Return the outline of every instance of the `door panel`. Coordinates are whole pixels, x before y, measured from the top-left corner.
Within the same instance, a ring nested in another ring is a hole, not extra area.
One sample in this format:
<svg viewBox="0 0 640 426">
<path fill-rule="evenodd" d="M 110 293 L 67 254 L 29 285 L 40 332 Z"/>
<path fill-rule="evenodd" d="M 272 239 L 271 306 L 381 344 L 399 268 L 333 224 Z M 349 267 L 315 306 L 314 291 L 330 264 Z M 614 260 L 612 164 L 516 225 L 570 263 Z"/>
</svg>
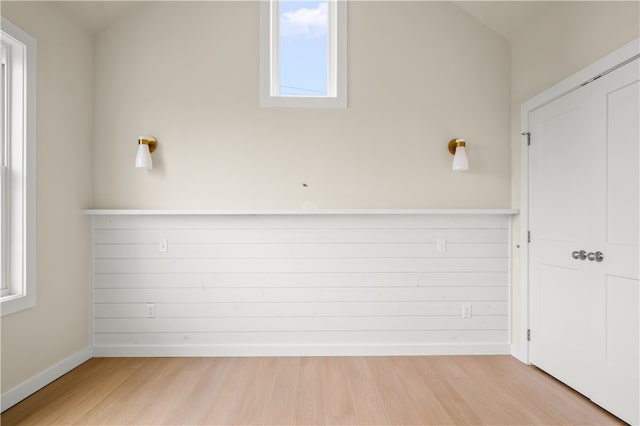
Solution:
<svg viewBox="0 0 640 426">
<path fill-rule="evenodd" d="M 592 247 L 604 253 L 604 261 L 592 265 L 592 274 L 596 287 L 596 302 L 593 312 L 598 321 L 594 323 L 593 338 L 596 345 L 593 389 L 591 395 L 592 400 L 613 412 L 627 422 L 637 425 L 640 421 L 640 386 L 639 373 L 640 353 L 639 349 L 640 333 L 639 317 L 640 297 L 639 245 L 640 221 L 640 122 L 640 77 L 639 59 L 592 83 L 592 95 L 594 107 L 594 119 L 591 126 L 596 140 L 604 142 L 597 147 L 603 150 L 598 153 L 607 160 L 600 163 L 602 168 L 596 172 L 601 178 L 593 189 L 602 194 L 602 209 L 596 208 L 592 212 L 594 228 L 598 233 Z"/>
<path fill-rule="evenodd" d="M 606 131 L 607 151 L 607 241 L 611 243 L 639 244 L 640 225 L 639 192 L 633 190 L 633 183 L 637 183 L 640 179 L 638 160 L 640 156 L 639 143 L 640 138 L 638 122 L 638 117 L 640 113 L 638 105 L 638 95 L 640 88 L 640 83 L 636 81 L 606 94 L 606 103 L 607 125 Z"/>
<path fill-rule="evenodd" d="M 638 306 L 639 294 L 639 281 L 637 280 L 612 276 L 608 276 L 606 281 L 605 332 L 605 363 L 612 368 L 630 372 L 631 376 L 637 376 L 639 372 L 639 366 L 640 354 L 638 342 L 638 335 L 640 334 Z"/>
<path fill-rule="evenodd" d="M 581 91 L 576 91 L 542 108 L 532 112 L 530 116 L 531 129 L 535 142 L 529 151 L 530 169 L 533 175 L 530 181 L 530 198 L 536 202 L 531 204 L 531 231 L 535 233 L 536 241 L 555 241 L 576 242 L 583 226 L 581 220 L 587 192 L 581 183 L 588 174 L 588 166 L 584 161 L 585 154 L 580 145 L 582 140 L 588 136 L 582 124 L 589 119 L 589 112 L 585 105 L 588 93 Z"/>
<path fill-rule="evenodd" d="M 584 324 L 589 321 L 589 296 L 584 287 L 589 281 L 585 280 L 581 270 L 539 263 L 538 267 L 537 310 L 531 313 L 539 319 L 534 327 L 532 324 L 532 335 L 536 345 L 531 345 L 531 357 L 532 363 L 580 392 L 585 393 L 589 390 L 589 377 L 583 372 L 590 368 L 589 359 L 585 355 L 584 342 L 590 338 L 588 331 Z"/>
<path fill-rule="evenodd" d="M 639 325 L 640 317 L 638 312 L 640 280 L 630 279 L 610 275 L 606 277 L 604 304 L 604 331 L 593 337 L 599 342 L 599 350 L 596 354 L 597 364 L 592 372 L 593 380 L 592 392 L 588 395 L 594 402 L 631 424 L 638 424 L 640 417 L 638 382 L 640 357 L 639 342 L 640 327 Z"/>
<path fill-rule="evenodd" d="M 584 184 L 590 173 L 590 159 L 583 146 L 589 135 L 584 125 L 590 118 L 589 91 L 579 89 L 531 113 L 529 118 L 532 143 L 529 151 L 530 171 L 530 230 L 533 238 L 530 245 L 531 301 L 531 319 L 532 341 L 530 353 L 532 363 L 584 393 L 589 387 L 583 371 L 587 366 L 584 355 L 585 329 L 582 325 L 590 320 L 591 293 L 584 290 L 589 284 L 586 261 L 574 260 L 571 252 L 585 248 L 584 242 L 585 214 L 591 201 L 588 186 Z"/>
<path fill-rule="evenodd" d="M 584 394 L 600 405 L 631 424 L 640 422 L 639 364 L 640 360 L 640 266 L 640 104 L 639 59 L 628 64 L 530 113 L 529 122 L 532 144 L 529 150 L 530 172 L 529 208 L 532 239 L 530 246 L 531 362 Z M 588 253 L 603 252 L 603 261 L 573 259 L 571 253 L 580 249 Z"/>
</svg>

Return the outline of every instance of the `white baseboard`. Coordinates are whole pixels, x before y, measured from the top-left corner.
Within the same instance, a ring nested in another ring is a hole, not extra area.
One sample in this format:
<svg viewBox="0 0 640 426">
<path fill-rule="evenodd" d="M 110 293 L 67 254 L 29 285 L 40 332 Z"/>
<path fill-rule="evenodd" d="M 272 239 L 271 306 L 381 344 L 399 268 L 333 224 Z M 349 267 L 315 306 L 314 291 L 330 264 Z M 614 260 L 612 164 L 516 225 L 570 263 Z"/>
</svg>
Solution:
<svg viewBox="0 0 640 426">
<path fill-rule="evenodd" d="M 153 346 L 149 345 L 115 346 L 94 346 L 94 356 L 99 357 L 237 357 L 260 356 L 377 356 L 430 355 L 510 355 L 510 348 L 508 344 L 425 344 L 423 345 L 287 345 L 278 346 L 253 345 L 217 346 L 213 345 L 201 346 Z"/>
<path fill-rule="evenodd" d="M 93 348 L 89 346 L 63 360 L 3 394 L 0 397 L 0 401 L 1 411 L 4 411 L 21 401 L 73 369 L 93 357 Z"/>
<path fill-rule="evenodd" d="M 510 347 L 510 354 L 517 359 L 522 362 L 526 364 L 529 364 L 527 355 L 524 349 L 520 346 L 514 345 L 512 344 Z"/>
</svg>

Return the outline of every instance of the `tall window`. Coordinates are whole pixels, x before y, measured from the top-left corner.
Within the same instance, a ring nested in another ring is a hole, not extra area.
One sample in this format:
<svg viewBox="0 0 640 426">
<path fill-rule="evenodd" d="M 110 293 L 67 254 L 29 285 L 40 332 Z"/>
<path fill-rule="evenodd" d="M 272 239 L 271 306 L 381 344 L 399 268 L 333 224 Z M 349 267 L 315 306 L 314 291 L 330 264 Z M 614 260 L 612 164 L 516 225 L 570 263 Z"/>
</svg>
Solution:
<svg viewBox="0 0 640 426">
<path fill-rule="evenodd" d="M 0 115 L 0 314 L 5 315 L 31 307 L 35 304 L 35 122 L 36 40 L 2 16 L 0 31 L 1 52 Z"/>
<path fill-rule="evenodd" d="M 266 0 L 262 2 L 261 19 L 261 106 L 318 107 L 346 107 L 346 74 L 347 70 L 346 41 L 346 0 L 306 0 L 300 1 L 278 0 Z"/>
</svg>

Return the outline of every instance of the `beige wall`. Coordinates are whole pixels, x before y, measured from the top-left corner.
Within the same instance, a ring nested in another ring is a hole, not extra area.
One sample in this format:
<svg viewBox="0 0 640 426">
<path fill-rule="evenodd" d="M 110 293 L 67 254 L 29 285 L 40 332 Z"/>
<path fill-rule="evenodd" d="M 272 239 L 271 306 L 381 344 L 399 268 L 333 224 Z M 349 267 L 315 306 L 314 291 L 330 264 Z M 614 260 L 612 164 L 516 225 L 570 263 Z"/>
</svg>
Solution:
<svg viewBox="0 0 640 426">
<path fill-rule="evenodd" d="M 90 290 L 89 223 L 80 210 L 91 205 L 91 150 L 92 66 L 91 38 L 76 27 L 54 3 L 26 2 L 15 3 L 2 1 L 2 15 L 36 38 L 38 45 L 37 96 L 37 305 L 33 308 L 1 318 L 1 392 L 4 393 L 90 344 Z"/>
<path fill-rule="evenodd" d="M 520 207 L 520 107 L 522 103 L 601 58 L 630 41 L 640 36 L 640 11 L 638 2 L 613 2 L 609 1 L 589 2 L 558 2 L 518 35 L 511 43 L 511 131 L 512 207 Z M 514 310 L 513 339 L 516 343 L 520 342 L 519 301 L 520 297 L 519 274 L 520 251 L 514 248 L 514 290 L 513 294 Z M 520 222 L 516 220 L 514 232 L 514 246 L 520 243 Z"/>
<path fill-rule="evenodd" d="M 96 208 L 298 208 L 308 199 L 321 208 L 505 208 L 510 206 L 509 108 L 509 43 L 448 2 L 356 2 L 349 3 L 349 108 L 331 110 L 259 108 L 259 8 L 257 2 L 159 2 L 145 5 L 95 37 L 95 62 L 94 199 Z M 150 173 L 132 168 L 139 134 L 153 134 L 160 142 L 154 157 L 155 167 Z M 452 137 L 468 138 L 471 172 L 454 175 L 446 145 Z"/>
</svg>

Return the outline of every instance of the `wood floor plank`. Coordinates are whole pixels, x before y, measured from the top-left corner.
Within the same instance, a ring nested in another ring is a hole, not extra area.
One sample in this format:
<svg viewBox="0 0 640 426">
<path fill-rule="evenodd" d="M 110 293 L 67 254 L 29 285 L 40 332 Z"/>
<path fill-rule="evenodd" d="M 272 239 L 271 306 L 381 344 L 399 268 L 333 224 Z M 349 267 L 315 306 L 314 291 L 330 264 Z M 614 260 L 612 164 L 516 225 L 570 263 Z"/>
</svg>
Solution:
<svg viewBox="0 0 640 426">
<path fill-rule="evenodd" d="M 138 408 L 138 399 L 142 397 L 141 390 L 147 389 L 150 383 L 153 383 L 153 376 L 162 368 L 168 368 L 163 366 L 166 360 L 161 359 L 145 358 L 139 368 L 131 371 L 127 374 L 127 378 L 114 388 L 100 401 L 88 410 L 83 416 L 78 419 L 77 424 L 131 424 L 131 420 Z"/>
<path fill-rule="evenodd" d="M 522 382 L 523 378 L 511 377 L 507 376 L 496 377 L 498 385 L 518 400 L 526 400 L 527 404 L 540 420 L 540 424 L 553 425 L 560 425 L 570 423 L 571 414 L 568 417 L 565 413 L 567 408 L 571 409 L 563 404 L 559 406 L 557 396 L 552 392 L 547 394 L 535 392 L 535 393 L 530 392 L 527 388 L 522 386 Z M 581 421 L 580 424 L 586 424 Z"/>
<path fill-rule="evenodd" d="M 347 369 L 344 358 L 328 357 L 323 359 L 324 373 L 324 387 L 325 409 L 326 424 L 334 426 L 344 425 L 346 426 L 355 425 L 357 421 L 355 410 L 352 397 L 352 393 L 347 376 Z"/>
<path fill-rule="evenodd" d="M 475 378 L 452 378 L 448 382 L 465 401 L 466 403 L 481 420 L 480 424 L 495 424 L 508 425 L 517 424 L 520 422 L 527 424 L 543 424 L 540 418 L 531 415 L 524 405 L 519 404 L 509 395 L 503 391 L 497 391 L 495 387 L 488 386 L 486 382 L 480 381 Z"/>
<path fill-rule="evenodd" d="M 135 363 L 130 363 L 121 358 L 104 360 L 97 365 L 98 373 L 87 377 L 82 376 L 76 385 L 72 386 L 70 390 L 64 393 L 69 398 L 63 402 L 57 400 L 55 412 L 51 412 L 47 417 L 52 424 L 82 424 L 81 419 L 88 411 L 101 402 L 121 386 L 123 382 L 129 378 L 142 364 L 141 362 Z M 68 410 L 69 405 L 77 408 L 73 410 Z"/>
<path fill-rule="evenodd" d="M 364 357 L 353 357 L 346 360 L 347 368 L 347 375 L 350 385 L 357 420 L 359 425 L 385 425 L 390 424 L 389 420 L 385 411 L 383 402 L 378 391 L 377 386 L 369 370 Z"/>
<path fill-rule="evenodd" d="M 127 409 L 121 412 L 127 415 L 122 417 L 120 422 L 130 424 L 137 424 L 146 423 L 145 419 L 149 419 L 147 424 L 157 424 L 162 420 L 158 415 L 158 407 L 165 399 L 165 394 L 184 368 L 188 359 L 184 358 L 171 358 L 159 363 L 153 362 L 155 370 L 139 388 L 137 391 L 129 395 L 127 402 Z"/>
<path fill-rule="evenodd" d="M 396 371 L 390 357 L 371 357 L 366 359 L 367 365 L 376 384 L 380 395 L 388 418 L 390 423 L 396 425 L 413 425 L 420 424 L 420 420 L 414 409 L 406 392 L 396 375 Z"/>
<path fill-rule="evenodd" d="M 321 357 L 306 357 L 301 359 L 297 398 L 295 412 L 295 424 L 314 425 L 322 425 L 326 424 L 325 417 L 323 369 Z"/>
<path fill-rule="evenodd" d="M 0 415 L 2 425 L 56 425 L 60 424 L 99 425 L 167 424 L 212 425 L 242 424 L 251 425 L 373 425 L 377 424 L 470 425 L 625 425 L 620 420 L 593 404 L 586 398 L 534 367 L 525 365 L 509 356 L 415 356 L 417 357 L 235 358 L 96 358 L 85 363 Z"/>
<path fill-rule="evenodd" d="M 441 405 L 456 425 L 478 425 L 482 423 L 481 420 L 474 411 L 449 383 L 447 379 L 458 377 L 467 377 L 467 374 L 462 371 L 452 360 L 437 356 L 435 357 L 419 357 L 415 359 L 415 365 L 417 373 L 421 376 L 423 380 L 429 387 Z"/>
<path fill-rule="evenodd" d="M 544 424 L 544 420 L 529 408 L 528 404 L 519 404 L 514 396 L 497 383 L 498 371 L 491 372 L 491 369 L 485 368 L 478 370 L 477 357 L 469 356 L 456 358 L 458 365 L 469 374 L 464 378 L 454 378 L 449 381 L 459 393 L 475 411 L 484 422 L 496 421 L 502 424 L 512 424 L 522 421 L 529 424 Z"/>
<path fill-rule="evenodd" d="M 256 367 L 255 359 L 247 358 L 234 358 L 230 360 L 227 372 L 212 399 L 208 411 L 202 420 L 203 424 L 220 425 L 218 424 L 227 425 L 231 423 L 242 401 L 243 395 L 246 390 L 252 374 L 254 374 Z"/>
<path fill-rule="evenodd" d="M 490 395 L 490 401 L 494 401 L 501 406 L 505 407 L 505 413 L 511 412 L 511 418 L 526 419 L 528 423 L 549 425 L 558 424 L 559 417 L 550 415 L 544 410 L 540 410 L 533 395 L 526 391 L 526 387 L 522 387 L 521 383 L 529 379 L 530 369 L 521 369 L 516 381 L 505 381 L 504 379 L 512 376 L 514 371 L 509 368 L 514 365 L 507 361 L 512 357 L 501 357 L 495 356 L 487 357 L 464 356 L 458 360 L 462 368 L 473 373 L 473 379 L 482 384 L 482 390 L 485 395 Z M 517 401 L 527 401 L 527 404 L 518 404 Z M 478 369 L 481 364 L 485 368 Z M 492 419 L 498 416 L 491 416 Z"/>
<path fill-rule="evenodd" d="M 185 404 L 176 404 L 175 410 L 168 416 L 166 423 L 171 424 L 180 424 L 191 425 L 204 424 L 204 419 L 208 412 L 212 403 L 217 396 L 221 384 L 228 371 L 230 360 L 229 358 L 196 358 L 191 360 L 202 365 L 204 369 L 199 377 L 194 378 L 194 386 L 189 390 L 184 390 Z"/>
<path fill-rule="evenodd" d="M 454 420 L 449 415 L 436 396 L 429 385 L 416 370 L 414 364 L 415 357 L 394 357 L 391 361 L 401 385 L 402 385 L 414 410 L 418 416 L 421 424 L 428 425 L 451 425 L 455 424 Z"/>
<path fill-rule="evenodd" d="M 234 417 L 230 423 L 234 425 L 261 425 L 266 411 L 266 404 L 268 400 L 265 396 L 270 394 L 272 390 L 277 367 L 277 358 L 269 357 L 271 358 L 255 358 L 256 368 L 253 373 L 248 378 L 246 389 L 241 398 Z"/>
<path fill-rule="evenodd" d="M 144 399 L 144 404 L 139 407 L 132 419 L 132 423 L 136 424 L 159 425 L 175 425 L 180 418 L 179 413 L 181 408 L 190 405 L 189 396 L 207 368 L 206 364 L 197 359 L 189 358 L 179 358 L 172 360 L 174 365 L 166 374 L 159 377 L 153 384 L 148 398 Z"/>
<path fill-rule="evenodd" d="M 301 357 L 286 357 L 278 359 L 274 381 L 271 393 L 267 397 L 268 402 L 263 421 L 263 425 L 295 425 L 295 406 L 294 402 L 297 398 Z"/>
</svg>

